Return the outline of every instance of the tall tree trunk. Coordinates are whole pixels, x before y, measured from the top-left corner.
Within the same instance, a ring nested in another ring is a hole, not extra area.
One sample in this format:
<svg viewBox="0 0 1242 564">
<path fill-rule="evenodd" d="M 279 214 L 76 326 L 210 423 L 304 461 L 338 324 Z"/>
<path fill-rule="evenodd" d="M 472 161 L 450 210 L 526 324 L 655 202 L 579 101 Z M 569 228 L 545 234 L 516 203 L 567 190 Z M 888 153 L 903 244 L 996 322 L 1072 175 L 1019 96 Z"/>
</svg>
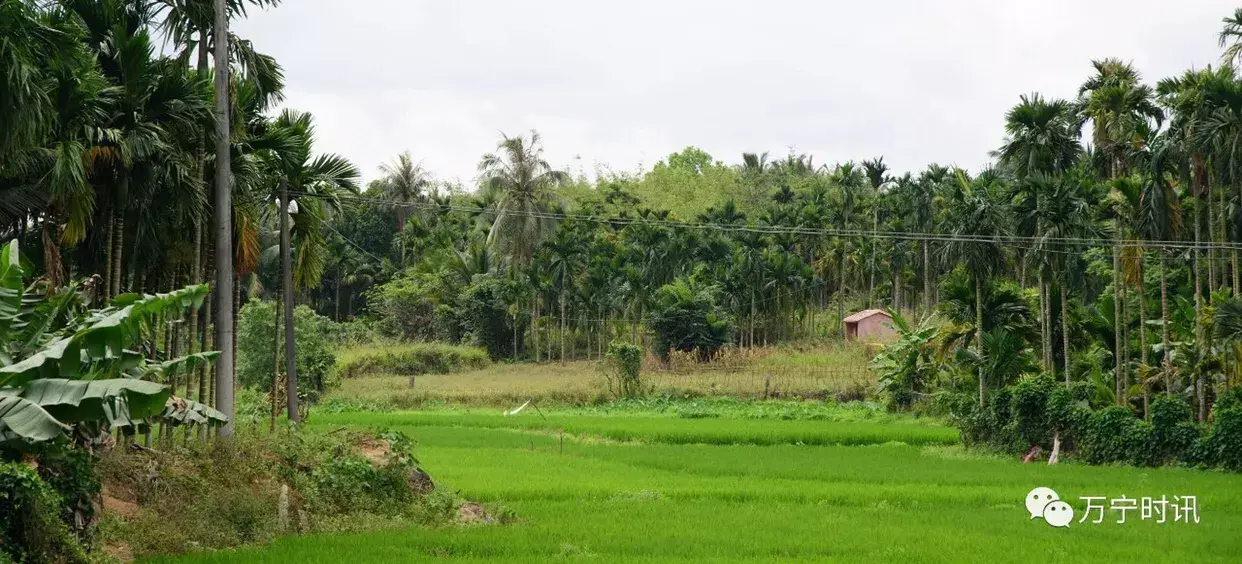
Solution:
<svg viewBox="0 0 1242 564">
<path fill-rule="evenodd" d="M 562 287 L 560 293 L 560 361 L 563 366 L 566 362 L 565 349 L 566 327 L 565 307 L 566 303 L 565 297 L 566 291 L 562 284 Z"/>
<path fill-rule="evenodd" d="M 1145 253 L 1141 246 L 1138 249 L 1139 254 L 1138 271 L 1139 285 L 1140 329 L 1140 342 L 1141 346 L 1140 359 L 1141 366 L 1145 368 L 1149 366 L 1149 354 L 1147 322 L 1148 317 L 1147 308 L 1147 297 L 1144 279 L 1144 258 Z"/>
<path fill-rule="evenodd" d="M 115 296 L 121 293 L 123 273 L 122 266 L 122 255 L 124 235 L 124 207 L 119 201 L 115 208 L 112 224 L 114 233 L 109 239 L 113 242 L 112 255 L 112 286 L 109 291 L 111 296 Z M 121 182 L 125 184 L 129 180 L 122 179 Z"/>
<path fill-rule="evenodd" d="M 294 309 L 295 301 L 293 278 L 291 228 L 288 188 L 288 183 L 282 179 L 281 183 L 280 216 L 281 216 L 282 292 L 284 299 L 285 336 L 284 343 L 286 370 L 286 387 L 288 419 L 295 423 L 300 421 L 296 351 Z"/>
<path fill-rule="evenodd" d="M 206 351 L 210 351 L 211 341 L 212 294 L 208 293 L 204 300 L 203 311 L 202 345 L 200 350 Z M 210 374 L 208 366 L 200 366 L 198 372 L 199 376 L 198 381 L 198 388 L 197 401 L 206 405 L 213 405 L 207 389 L 208 387 L 208 375 Z"/>
<path fill-rule="evenodd" d="M 1068 329 L 1067 301 L 1068 291 L 1068 278 L 1063 269 L 1061 276 L 1060 301 L 1061 324 L 1063 351 L 1063 360 L 1066 386 L 1070 386 L 1070 380 L 1071 362 Z"/>
<path fill-rule="evenodd" d="M 1165 383 L 1165 390 L 1166 396 L 1172 397 L 1172 375 L 1171 348 L 1168 318 L 1167 254 L 1167 249 L 1162 248 L 1160 252 L 1161 280 L 1161 300 L 1162 346 L 1163 355 L 1162 370 Z"/>
<path fill-rule="evenodd" d="M 932 269 L 930 261 L 930 254 L 929 250 L 930 244 L 930 240 L 925 240 L 923 246 L 923 258 L 924 296 L 924 316 L 930 315 L 932 310 L 932 282 L 931 284 Z"/>
<path fill-rule="evenodd" d="M 838 280 L 837 302 L 838 306 L 838 320 L 840 335 L 844 338 L 845 334 L 844 313 L 844 301 L 846 274 L 845 270 L 847 245 L 843 242 L 840 263 L 840 268 Z M 779 308 L 779 284 L 777 292 L 778 300 L 777 304 Z"/>
<path fill-rule="evenodd" d="M 1200 257 L 1202 241 L 1201 232 L 1202 198 L 1206 183 L 1203 167 L 1203 157 L 1195 154 L 1194 161 L 1194 219 L 1195 241 L 1193 256 L 1194 279 L 1195 289 L 1195 318 L 1194 322 L 1196 346 L 1204 347 L 1204 334 L 1202 322 L 1203 292 L 1202 266 Z M 1203 422 L 1205 407 L 1205 397 L 1204 390 L 1205 380 L 1203 371 L 1195 370 L 1199 373 L 1195 383 L 1200 422 Z M 1208 199 L 1210 206 L 1210 193 Z"/>
<path fill-rule="evenodd" d="M 975 290 L 975 314 L 976 318 L 975 333 L 975 341 L 977 353 L 980 361 L 978 372 L 979 396 L 979 403 L 981 408 L 986 406 L 987 392 L 987 385 L 985 377 L 984 364 L 984 352 L 982 342 L 982 336 L 984 329 L 984 320 L 982 308 L 982 298 L 981 275 L 977 270 L 974 274 Z"/>
<path fill-rule="evenodd" d="M 1207 228 L 1207 258 L 1208 268 L 1207 287 L 1208 291 L 1207 298 L 1210 304 L 1211 292 L 1216 287 L 1217 253 L 1214 247 L 1216 228 L 1215 208 L 1210 181 L 1204 185 L 1206 192 L 1208 224 Z"/>
<path fill-rule="evenodd" d="M 1054 373 L 1055 369 L 1052 365 L 1050 350 L 1051 343 L 1050 326 L 1050 309 L 1049 304 L 1050 298 L 1047 281 L 1044 278 L 1042 269 L 1040 269 L 1038 282 L 1040 291 L 1041 345 L 1041 349 L 1044 369 L 1050 373 Z"/>
<path fill-rule="evenodd" d="M 216 341 L 221 353 L 216 363 L 216 407 L 229 418 L 229 422 L 219 428 L 217 435 L 227 440 L 233 436 L 235 414 L 233 393 L 234 371 L 234 287 L 232 224 L 232 183 L 230 157 L 231 131 L 229 121 L 230 113 L 228 40 L 215 41 L 215 70 L 216 163 L 214 210 L 216 235 L 217 306 Z M 215 0 L 215 37 L 228 38 L 228 14 L 225 0 Z"/>
<path fill-rule="evenodd" d="M 114 216 L 110 211 L 107 215 L 107 235 L 105 251 L 105 271 L 104 282 L 102 294 L 106 297 L 111 297 L 113 284 L 112 281 L 114 274 L 112 257 L 114 242 L 114 237 L 113 222 Z M 26 220 L 23 216 L 22 223 L 22 232 L 24 232 Z"/>
<path fill-rule="evenodd" d="M 755 325 L 756 315 L 756 308 L 755 293 L 752 286 L 750 293 L 750 305 L 749 328 L 749 338 L 748 342 L 750 349 L 754 348 Z"/>
<path fill-rule="evenodd" d="M 532 321 L 530 330 L 534 351 L 534 359 L 535 363 L 540 363 L 540 351 L 538 335 L 538 323 L 539 319 L 538 302 L 537 292 L 532 298 L 531 303 L 531 317 Z"/>
<path fill-rule="evenodd" d="M 1122 404 L 1122 389 L 1124 378 L 1123 372 L 1122 349 L 1123 344 L 1122 337 L 1122 317 L 1121 313 L 1123 301 L 1122 292 L 1122 282 L 1120 252 L 1120 247 L 1114 244 L 1113 251 L 1113 265 L 1114 303 L 1114 322 L 1113 326 L 1115 346 L 1114 350 L 1115 370 L 1114 374 L 1115 386 L 1115 402 Z"/>
</svg>

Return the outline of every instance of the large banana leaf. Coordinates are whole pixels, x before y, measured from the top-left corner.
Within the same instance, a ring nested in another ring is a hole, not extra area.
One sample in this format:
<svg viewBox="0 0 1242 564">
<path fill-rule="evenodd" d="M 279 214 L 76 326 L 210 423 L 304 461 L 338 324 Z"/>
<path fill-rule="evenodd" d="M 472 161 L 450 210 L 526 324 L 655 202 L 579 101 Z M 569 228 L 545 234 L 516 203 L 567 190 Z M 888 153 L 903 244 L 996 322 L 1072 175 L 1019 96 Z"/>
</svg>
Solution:
<svg viewBox="0 0 1242 564">
<path fill-rule="evenodd" d="M 186 307 L 201 304 L 208 290 L 207 285 L 196 285 L 167 293 L 137 297 L 130 295 L 117 297 L 113 306 L 95 313 L 82 327 L 72 334 L 52 341 L 40 351 L 19 362 L 0 368 L 0 387 L 18 387 L 37 378 L 56 378 L 79 379 L 83 373 L 84 366 L 101 361 L 109 361 L 109 375 L 118 376 L 128 365 L 124 362 L 111 362 L 126 357 L 125 344 L 139 340 L 141 328 L 159 314 L 170 313 L 179 315 Z"/>
<path fill-rule="evenodd" d="M 10 336 L 14 323 L 22 309 L 22 301 L 24 290 L 22 282 L 23 270 L 20 265 L 17 241 L 13 239 L 0 252 L 0 343 L 8 343 L 12 341 Z M 0 362 L 11 365 L 12 361 L 5 347 L 0 347 Z"/>
<path fill-rule="evenodd" d="M 86 381 L 61 379 L 38 379 L 27 383 L 20 396 L 38 405 L 60 421 L 67 423 L 95 420 L 105 420 L 114 426 L 126 426 L 136 419 L 142 419 L 162 413 L 170 394 L 167 387 L 158 383 L 133 379 L 122 378 L 116 379 Z"/>
<path fill-rule="evenodd" d="M 0 390 L 0 441 L 23 440 L 33 442 L 40 442 L 52 440 L 69 428 L 61 423 L 37 404 L 24 398 L 8 394 L 17 390 Z"/>
</svg>

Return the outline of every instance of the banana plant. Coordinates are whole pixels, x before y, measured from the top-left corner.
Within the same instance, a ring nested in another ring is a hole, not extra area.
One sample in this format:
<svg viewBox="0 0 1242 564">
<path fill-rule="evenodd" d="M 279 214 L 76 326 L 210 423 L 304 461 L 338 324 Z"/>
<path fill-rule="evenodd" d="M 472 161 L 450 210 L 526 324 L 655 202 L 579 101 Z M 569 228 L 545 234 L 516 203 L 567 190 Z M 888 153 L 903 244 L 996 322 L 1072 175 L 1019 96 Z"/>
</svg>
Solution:
<svg viewBox="0 0 1242 564">
<path fill-rule="evenodd" d="M 23 285 L 24 272 L 15 240 L 0 249 L 0 362 L 0 442 L 40 442 L 53 440 L 76 428 L 140 430 L 157 418 L 171 424 L 223 424 L 228 418 L 209 406 L 171 396 L 169 388 L 157 381 L 193 370 L 216 359 L 218 352 L 197 353 L 163 361 L 150 360 L 132 348 L 163 316 L 179 316 L 190 307 L 200 305 L 208 290 L 206 285 L 191 286 L 163 294 L 148 295 L 126 294 L 115 297 L 106 308 L 87 310 L 76 285 L 48 291 L 37 283 L 29 288 Z"/>
</svg>

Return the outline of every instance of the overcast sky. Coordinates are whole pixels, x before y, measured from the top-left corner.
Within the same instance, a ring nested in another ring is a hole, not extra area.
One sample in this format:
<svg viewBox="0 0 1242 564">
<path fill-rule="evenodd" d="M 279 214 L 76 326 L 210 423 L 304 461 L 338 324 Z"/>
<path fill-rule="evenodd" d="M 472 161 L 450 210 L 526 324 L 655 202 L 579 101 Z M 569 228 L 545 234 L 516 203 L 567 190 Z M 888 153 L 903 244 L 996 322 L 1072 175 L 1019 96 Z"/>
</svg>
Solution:
<svg viewBox="0 0 1242 564">
<path fill-rule="evenodd" d="M 368 180 L 378 176 L 377 167 L 407 149 L 440 179 L 457 179 L 472 188 L 479 156 L 495 147 L 501 131 L 512 135 L 538 129 L 552 165 L 588 175 L 601 165 L 624 171 L 647 169 L 669 153 L 694 144 L 729 164 L 739 162 L 741 152 L 807 152 L 821 164 L 883 156 L 895 171 L 918 170 L 931 161 L 977 169 L 1003 138 L 1003 114 L 1024 92 L 1039 91 L 1048 96 L 1071 97 L 1091 71 L 1091 58 L 1117 57 L 1133 62 L 1147 82 L 1217 62 L 1219 21 L 1235 9 L 1237 0 L 1048 0 L 1034 1 L 962 0 L 780 1 L 694 0 L 461 0 L 285 0 L 279 7 L 234 24 L 234 30 L 283 64 L 287 78 L 286 105 L 314 113 L 320 151 L 341 153 L 353 161 Z"/>
</svg>

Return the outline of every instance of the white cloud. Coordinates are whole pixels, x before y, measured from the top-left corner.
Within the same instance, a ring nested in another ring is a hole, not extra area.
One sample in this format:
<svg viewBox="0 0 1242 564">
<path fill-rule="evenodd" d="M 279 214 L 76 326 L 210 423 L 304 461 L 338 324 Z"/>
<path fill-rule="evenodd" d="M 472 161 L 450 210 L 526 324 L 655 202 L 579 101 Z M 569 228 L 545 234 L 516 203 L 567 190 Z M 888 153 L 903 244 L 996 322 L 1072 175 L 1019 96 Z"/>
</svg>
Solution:
<svg viewBox="0 0 1242 564">
<path fill-rule="evenodd" d="M 1108 57 L 1132 60 L 1149 82 L 1217 61 L 1216 32 L 1235 6 L 1227 0 L 1169 3 L 1163 0 L 1052 0 L 1037 2 L 879 0 L 865 3 L 798 1 L 527 1 L 297 0 L 233 25 L 236 31 L 282 62 L 287 74 L 287 104 L 316 115 L 320 150 L 344 154 L 373 179 L 379 164 L 406 149 L 442 178 L 473 179 L 479 155 L 494 148 L 500 130 L 510 134 L 539 129 L 553 165 L 590 172 L 600 163 L 625 171 L 648 165 L 687 145 L 698 145 L 723 161 L 737 162 L 742 151 L 770 151 L 781 156 L 791 147 L 813 154 L 820 163 L 883 156 L 896 170 L 919 169 L 931 161 L 978 168 L 1002 139 L 1003 113 L 1027 91 L 1068 98 L 1090 72 L 1090 59 Z"/>
</svg>

